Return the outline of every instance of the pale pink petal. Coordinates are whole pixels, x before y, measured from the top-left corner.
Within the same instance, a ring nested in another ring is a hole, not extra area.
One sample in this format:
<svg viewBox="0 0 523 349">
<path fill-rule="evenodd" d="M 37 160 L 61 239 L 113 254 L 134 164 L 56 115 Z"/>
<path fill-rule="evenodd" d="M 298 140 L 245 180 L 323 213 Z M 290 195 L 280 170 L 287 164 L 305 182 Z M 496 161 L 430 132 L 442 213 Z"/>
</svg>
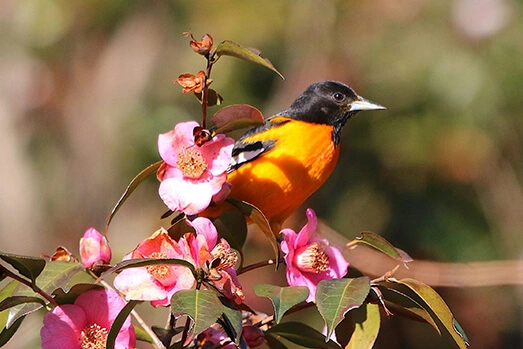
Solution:
<svg viewBox="0 0 523 349">
<path fill-rule="evenodd" d="M 218 235 L 216 228 L 209 219 L 202 217 L 198 217 L 192 221 L 187 220 L 187 223 L 195 229 L 196 233 L 204 236 L 207 243 L 207 247 L 210 251 L 215 246 L 217 241 Z"/>
<path fill-rule="evenodd" d="M 310 208 L 306 210 L 306 214 L 308 221 L 304 227 L 300 231 L 296 240 L 294 244 L 294 248 L 296 249 L 303 246 L 307 245 L 310 241 L 311 238 L 315 233 L 317 226 L 317 219 L 314 211 Z"/>
<path fill-rule="evenodd" d="M 226 171 L 230 163 L 232 155 L 232 149 L 234 145 L 234 140 L 222 134 L 218 134 L 211 141 L 206 143 L 200 148 L 202 155 L 206 161 L 209 166 L 208 170 L 214 175 L 218 175 Z"/>
<path fill-rule="evenodd" d="M 114 285 L 118 291 L 125 295 L 126 300 L 158 300 L 165 299 L 167 294 L 166 290 L 149 274 L 145 268 L 129 268 L 131 269 L 126 269 L 116 276 L 114 281 Z"/>
<path fill-rule="evenodd" d="M 40 346 L 44 349 L 59 349 L 64 348 L 81 349 L 79 338 L 81 332 L 87 324 L 85 312 L 81 307 L 69 304 L 66 304 L 56 307 L 46 314 L 43 320 L 44 325 L 40 332 L 42 342 Z"/>
<path fill-rule="evenodd" d="M 349 267 L 349 263 L 345 259 L 339 249 L 335 247 L 329 246 L 326 251 L 326 253 L 329 258 L 329 278 L 341 278 L 345 276 Z"/>
<path fill-rule="evenodd" d="M 201 183 L 195 184 L 188 181 L 180 181 L 176 179 L 167 179 L 160 183 L 159 195 L 170 210 L 183 212 L 189 215 L 198 214 L 208 207 L 213 195 L 213 189 L 211 183 Z"/>
<path fill-rule="evenodd" d="M 180 123 L 175 126 L 175 129 L 169 132 L 159 135 L 158 142 L 158 149 L 161 157 L 166 163 L 172 166 L 176 166 L 179 151 L 184 147 L 191 146 L 194 144 L 194 139 L 192 135 L 193 129 L 199 125 L 193 121 Z"/>
</svg>

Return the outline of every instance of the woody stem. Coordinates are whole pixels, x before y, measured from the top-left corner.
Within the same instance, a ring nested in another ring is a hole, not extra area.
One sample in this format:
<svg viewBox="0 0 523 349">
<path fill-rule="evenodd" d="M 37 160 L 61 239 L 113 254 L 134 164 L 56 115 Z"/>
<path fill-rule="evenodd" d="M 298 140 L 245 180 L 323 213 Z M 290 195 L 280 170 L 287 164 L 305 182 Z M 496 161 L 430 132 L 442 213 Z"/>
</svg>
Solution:
<svg viewBox="0 0 523 349">
<path fill-rule="evenodd" d="M 207 67 L 204 82 L 203 80 L 202 97 L 202 124 L 201 124 L 203 128 L 206 128 L 207 111 L 208 103 L 208 81 L 210 78 L 212 68 L 213 64 L 213 58 L 208 55 L 206 56 L 207 60 Z"/>
</svg>

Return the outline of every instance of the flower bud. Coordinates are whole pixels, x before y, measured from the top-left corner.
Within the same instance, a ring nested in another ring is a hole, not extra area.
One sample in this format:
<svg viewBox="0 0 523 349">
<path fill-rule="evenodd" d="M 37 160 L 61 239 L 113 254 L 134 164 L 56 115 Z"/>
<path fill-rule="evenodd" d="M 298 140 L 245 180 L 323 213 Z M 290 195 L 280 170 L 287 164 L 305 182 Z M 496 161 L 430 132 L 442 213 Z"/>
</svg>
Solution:
<svg viewBox="0 0 523 349">
<path fill-rule="evenodd" d="M 95 229 L 93 228 L 88 228 L 80 240 L 80 252 L 81 260 L 83 265 L 88 268 L 92 268 L 95 263 L 99 261 L 106 264 L 110 263 L 112 253 L 109 245 L 106 238 Z"/>
<path fill-rule="evenodd" d="M 263 331 L 258 327 L 250 325 L 243 327 L 243 332 L 242 332 L 246 342 L 249 348 L 255 348 L 259 346 L 264 343 L 265 339 Z"/>
</svg>

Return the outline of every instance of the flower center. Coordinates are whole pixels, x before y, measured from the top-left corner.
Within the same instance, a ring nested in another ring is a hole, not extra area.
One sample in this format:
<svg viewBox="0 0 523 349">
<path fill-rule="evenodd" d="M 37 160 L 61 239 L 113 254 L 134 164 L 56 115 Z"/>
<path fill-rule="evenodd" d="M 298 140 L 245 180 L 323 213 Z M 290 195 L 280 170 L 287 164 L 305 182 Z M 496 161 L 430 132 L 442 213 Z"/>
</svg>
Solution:
<svg viewBox="0 0 523 349">
<path fill-rule="evenodd" d="M 325 243 L 321 242 L 314 242 L 309 245 L 305 246 L 305 248 L 299 249 L 296 252 L 296 263 L 299 269 L 303 271 L 308 272 L 320 273 L 328 270 L 329 266 L 329 257 L 325 252 L 327 247 Z"/>
<path fill-rule="evenodd" d="M 222 270 L 227 269 L 234 266 L 238 260 L 237 254 L 227 245 L 222 243 L 218 243 L 213 249 L 211 253 L 213 257 L 220 259 L 220 264 L 215 269 Z"/>
<path fill-rule="evenodd" d="M 86 327 L 81 331 L 80 336 L 80 345 L 82 349 L 106 349 L 106 343 L 109 331 L 105 328 L 100 326 L 97 324 L 93 324 Z"/>
<path fill-rule="evenodd" d="M 208 165 L 199 150 L 194 148 L 182 148 L 178 154 L 178 157 L 176 163 L 178 169 L 182 172 L 184 176 L 192 178 L 199 178 L 204 172 L 207 169 Z"/>
<path fill-rule="evenodd" d="M 166 265 L 150 265 L 146 267 L 146 268 L 149 274 L 153 276 L 154 278 L 159 279 L 164 279 L 168 277 L 170 273 L 170 268 Z M 150 258 L 154 258 L 159 259 L 168 257 L 164 254 L 165 253 L 160 252 L 154 252 L 148 257 Z"/>
</svg>

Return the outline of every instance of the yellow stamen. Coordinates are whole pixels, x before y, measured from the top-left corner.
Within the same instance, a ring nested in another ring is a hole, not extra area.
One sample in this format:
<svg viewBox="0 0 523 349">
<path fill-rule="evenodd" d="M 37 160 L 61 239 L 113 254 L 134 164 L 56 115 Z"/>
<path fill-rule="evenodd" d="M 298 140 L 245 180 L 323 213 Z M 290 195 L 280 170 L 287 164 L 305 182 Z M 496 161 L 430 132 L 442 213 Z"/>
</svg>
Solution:
<svg viewBox="0 0 523 349">
<path fill-rule="evenodd" d="M 296 250 L 296 263 L 299 269 L 303 271 L 308 272 L 320 273 L 325 271 L 329 269 L 329 257 L 325 252 L 327 247 L 325 243 L 321 242 L 313 242 L 302 250 Z"/>
<path fill-rule="evenodd" d="M 157 279 L 162 279 L 167 278 L 170 274 L 170 270 L 168 266 L 166 265 L 151 265 L 146 267 L 148 273 Z M 164 254 L 165 253 L 160 252 L 154 252 L 148 257 L 150 258 L 154 258 L 159 259 L 168 257 Z"/>
<path fill-rule="evenodd" d="M 182 172 L 184 176 L 192 178 L 198 178 L 204 173 L 208 166 L 200 151 L 195 148 L 184 148 L 179 151 L 178 156 L 176 163 L 178 169 Z"/>
<path fill-rule="evenodd" d="M 97 324 L 93 324 L 88 326 L 81 331 L 80 336 L 80 345 L 82 349 L 106 349 L 106 343 L 109 331 L 105 328 L 100 326 Z"/>
</svg>

